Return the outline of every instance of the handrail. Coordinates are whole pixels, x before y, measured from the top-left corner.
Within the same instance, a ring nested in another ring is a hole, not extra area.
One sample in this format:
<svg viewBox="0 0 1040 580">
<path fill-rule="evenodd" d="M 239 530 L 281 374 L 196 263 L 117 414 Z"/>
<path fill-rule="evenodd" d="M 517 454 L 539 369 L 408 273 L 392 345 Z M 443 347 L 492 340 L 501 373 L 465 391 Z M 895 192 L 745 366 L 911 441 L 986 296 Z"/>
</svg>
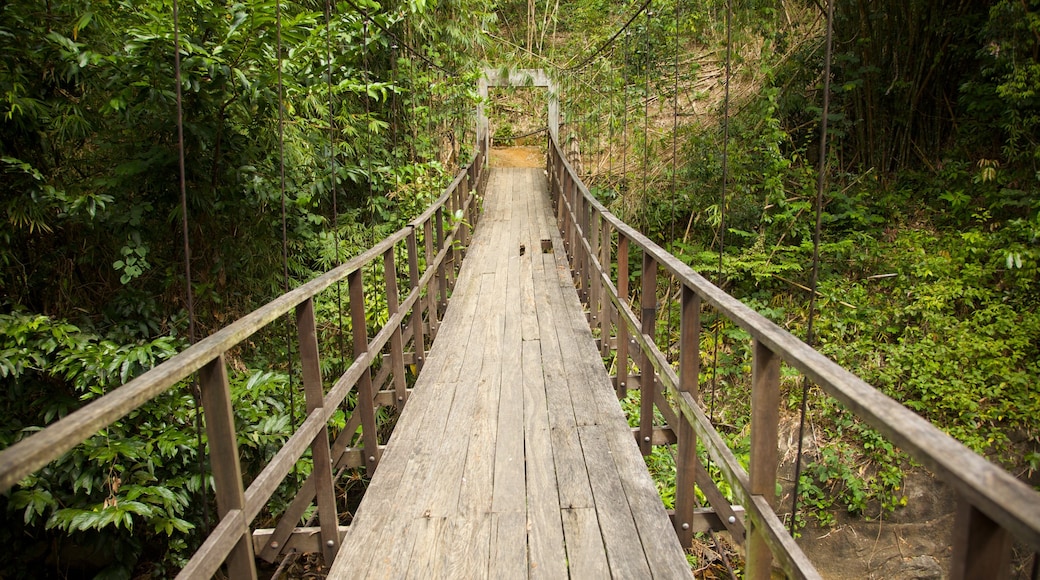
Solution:
<svg viewBox="0 0 1040 580">
<path fill-rule="evenodd" d="M 382 350 L 390 342 L 391 371 L 380 376 L 393 383 L 396 405 L 405 405 L 404 348 L 407 340 L 412 346 L 419 369 L 429 343 L 435 337 L 467 236 L 480 211 L 474 197 L 486 184 L 486 149 L 479 143 L 476 152 L 432 205 L 404 227 L 347 262 L 260 307 L 166 361 L 33 435 L 0 452 L 0 493 L 6 492 L 27 476 L 200 370 L 200 375 L 220 521 L 179 576 L 210 575 L 226 561 L 232 577 L 256 577 L 250 523 L 265 506 L 277 487 L 308 448 L 315 458 L 313 472 L 260 556 L 270 559 L 276 557 L 300 515 L 317 496 L 322 525 L 321 546 L 329 562 L 339 546 L 338 523 L 331 474 L 332 465 L 343 463 L 356 428 L 343 433 L 333 447 L 329 444 L 327 424 L 349 392 L 358 389 L 358 403 L 347 423 L 356 420 L 361 429 L 363 463 L 371 470 L 377 467 L 381 448 L 376 437 L 375 412 L 383 384 L 373 384 L 371 366 L 382 357 Z M 224 354 L 295 308 L 308 415 L 247 489 L 243 489 Z M 322 291 L 345 279 L 348 284 L 351 321 L 354 329 L 354 360 L 326 393 L 320 370 L 313 301 Z M 381 257 L 384 261 L 384 288 L 390 312 L 387 323 L 369 341 L 364 306 L 363 269 Z M 407 244 L 409 291 L 399 302 L 395 257 L 402 242 Z M 330 449 L 340 450 L 341 457 L 331 457 Z M 453 219 L 461 211 L 464 219 Z"/>
<path fill-rule="evenodd" d="M 643 398 L 640 429 L 641 447 L 648 453 L 654 405 L 666 404 L 666 391 L 678 409 L 664 409 L 665 415 L 680 418 L 677 461 L 697 462 L 695 451 L 683 450 L 684 438 L 694 442 L 699 437 L 752 521 L 751 541 L 758 535 L 753 528 L 765 530 L 760 542 L 749 541 L 749 550 L 768 548 L 790 577 L 813 577 L 816 572 L 781 524 L 773 509 L 777 460 L 776 439 L 780 359 L 795 368 L 959 492 L 962 501 L 957 528 L 980 530 L 996 539 L 988 544 L 966 532 L 957 536 L 952 569 L 958 574 L 981 562 L 1001 564 L 1010 550 L 1007 532 L 1033 547 L 1040 547 L 1040 494 L 917 415 L 728 294 L 617 217 L 593 197 L 572 168 L 555 139 L 550 137 L 547 159 L 551 191 L 557 203 L 560 227 L 595 325 L 599 324 L 605 346 L 613 323 L 618 326 L 619 392 L 625 388 L 628 344 L 621 344 L 627 334 L 638 350 L 641 388 L 652 389 L 656 396 Z M 744 471 L 697 404 L 697 373 L 701 300 L 709 304 L 754 338 L 751 476 Z M 680 370 L 677 374 L 656 344 L 656 272 L 660 265 L 683 287 Z M 643 251 L 642 295 L 640 317 L 629 307 L 628 252 L 631 243 Z M 748 555 L 749 577 L 768 577 L 768 555 Z M 684 489 L 677 489 L 676 530 L 683 537 L 680 511 L 693 509 Z M 703 466 L 678 465 L 679 484 L 691 485 L 690 475 Z M 616 235 L 618 256 L 609 255 Z M 618 264 L 617 284 L 612 277 L 612 265 Z M 715 484 L 695 479 L 702 486 Z"/>
</svg>

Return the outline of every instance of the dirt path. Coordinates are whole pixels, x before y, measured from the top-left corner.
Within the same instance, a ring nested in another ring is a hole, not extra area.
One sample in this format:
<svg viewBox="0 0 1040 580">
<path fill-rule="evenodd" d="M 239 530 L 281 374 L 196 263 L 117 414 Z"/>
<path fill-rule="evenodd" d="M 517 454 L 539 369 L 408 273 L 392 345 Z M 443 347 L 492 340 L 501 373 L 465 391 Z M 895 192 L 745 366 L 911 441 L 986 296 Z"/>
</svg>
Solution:
<svg viewBox="0 0 1040 580">
<path fill-rule="evenodd" d="M 545 166 L 545 155 L 541 148 L 536 146 L 519 146 L 515 147 L 493 147 L 490 152 L 490 167 L 498 167 L 535 168 Z"/>
</svg>

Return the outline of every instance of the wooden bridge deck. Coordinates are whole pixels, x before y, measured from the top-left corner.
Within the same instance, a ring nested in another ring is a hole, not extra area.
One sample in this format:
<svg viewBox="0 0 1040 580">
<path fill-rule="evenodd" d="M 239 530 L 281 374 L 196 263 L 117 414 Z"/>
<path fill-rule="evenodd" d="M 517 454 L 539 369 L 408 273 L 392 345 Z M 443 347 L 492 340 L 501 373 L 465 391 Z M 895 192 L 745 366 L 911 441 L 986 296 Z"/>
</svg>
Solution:
<svg viewBox="0 0 1040 580">
<path fill-rule="evenodd" d="M 690 577 L 686 560 L 612 389 L 573 286 L 559 235 L 553 223 L 542 169 L 492 169 L 481 218 L 436 341 L 331 570 L 329 578 L 479 577 L 613 578 Z M 551 251 L 543 252 L 542 240 L 551 240 Z"/>
</svg>

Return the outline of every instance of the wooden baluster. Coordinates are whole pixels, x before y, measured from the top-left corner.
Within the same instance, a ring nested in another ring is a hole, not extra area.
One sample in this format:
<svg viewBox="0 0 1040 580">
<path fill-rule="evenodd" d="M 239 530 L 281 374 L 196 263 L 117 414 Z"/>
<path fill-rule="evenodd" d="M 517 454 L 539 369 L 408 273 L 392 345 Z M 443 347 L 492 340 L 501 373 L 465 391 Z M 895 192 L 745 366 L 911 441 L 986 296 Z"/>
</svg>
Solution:
<svg viewBox="0 0 1040 580">
<path fill-rule="evenodd" d="M 576 184 L 575 193 L 580 211 L 579 216 L 582 240 L 579 240 L 579 244 L 578 253 L 580 257 L 579 264 L 579 270 L 581 277 L 581 288 L 580 295 L 583 301 L 588 305 L 590 301 L 590 291 L 591 273 L 590 268 L 591 260 L 589 254 L 582 241 L 589 241 L 591 246 L 592 241 L 590 229 L 590 205 Z"/>
<path fill-rule="evenodd" d="M 374 397 L 370 363 L 362 373 L 358 381 L 358 408 L 361 414 L 363 453 L 367 470 L 370 478 L 376 468 L 379 457 L 374 404 Z M 353 337 L 353 352 L 355 360 L 368 352 L 369 346 L 367 333 L 363 281 L 363 274 L 360 269 L 348 274 L 349 297 Z"/>
<path fill-rule="evenodd" d="M 414 352 L 414 362 L 417 371 L 421 371 L 424 363 L 426 342 L 425 337 L 425 330 L 423 321 L 424 303 L 419 286 L 420 274 L 418 259 L 417 236 L 414 226 L 410 232 L 406 240 L 408 255 L 410 285 L 412 290 L 419 293 L 419 297 L 414 304 L 411 317 Z"/>
<path fill-rule="evenodd" d="M 776 503 L 776 475 L 778 464 L 778 434 L 780 399 L 779 383 L 780 369 L 780 358 L 765 345 L 755 339 L 753 349 L 751 443 L 749 474 L 750 494 L 764 497 L 775 509 Z M 770 579 L 772 555 L 763 533 L 752 518 L 748 527 L 748 552 L 746 564 L 747 579 Z"/>
<path fill-rule="evenodd" d="M 439 272 L 435 272 L 430 283 L 426 289 L 426 297 L 427 305 L 425 309 L 428 322 L 431 341 L 435 339 L 439 326 L 437 295 L 437 289 L 440 288 L 440 276 Z M 431 268 L 436 255 L 440 251 L 434 246 L 433 223 L 428 219 L 423 223 L 424 233 L 424 244 L 426 269 Z M 422 324 L 421 312 L 420 314 L 419 324 Z"/>
<path fill-rule="evenodd" d="M 200 369 L 200 385 L 215 488 L 218 515 L 222 518 L 233 510 L 241 510 L 245 508 L 244 490 L 239 459 L 229 383 L 223 353 Z M 240 531 L 241 536 L 228 556 L 226 562 L 231 578 L 257 579 L 251 533 L 248 521 Z"/>
<path fill-rule="evenodd" d="M 391 346 L 391 368 L 398 409 L 403 409 L 406 402 L 407 388 L 404 372 L 404 366 L 403 343 L 401 325 L 396 323 L 390 342 Z M 395 254 L 395 249 L 392 245 L 384 254 L 384 275 L 389 317 L 393 318 L 399 312 L 399 298 Z"/>
<path fill-rule="evenodd" d="M 455 191 L 454 195 L 457 199 L 457 209 L 462 211 L 455 214 L 458 218 L 458 231 L 457 238 L 460 242 L 462 246 L 468 246 L 467 239 L 468 232 L 466 224 L 469 208 L 463 210 L 469 189 L 469 177 L 467 173 L 460 181 Z"/>
<path fill-rule="evenodd" d="M 617 398 L 624 399 L 627 395 L 628 381 L 629 377 L 628 370 L 630 339 L 626 316 L 619 310 L 617 330 L 618 338 L 616 361 L 616 383 Z M 617 287 L 621 304 L 628 304 L 629 300 L 629 239 L 618 230 L 618 270 Z"/>
<path fill-rule="evenodd" d="M 1005 580 L 1010 577 L 1011 559 L 1011 538 L 1008 532 L 964 498 L 959 496 L 953 535 L 953 552 L 950 565 L 950 580 Z"/>
<path fill-rule="evenodd" d="M 601 280 L 593 265 L 598 262 L 599 254 L 600 229 L 601 221 L 598 213 L 593 208 L 590 212 L 589 228 L 587 234 L 591 250 L 590 255 L 586 256 L 586 265 L 588 272 L 589 286 L 590 290 L 587 301 L 591 317 L 590 328 L 601 328 L 602 307 L 600 303 L 601 293 Z M 601 343 L 605 339 L 601 333 Z"/>
<path fill-rule="evenodd" d="M 452 253 L 447 251 L 444 258 L 438 266 L 437 271 L 438 293 L 438 305 L 436 317 L 440 320 L 441 318 L 440 313 L 446 309 L 447 305 L 447 288 L 448 282 L 446 276 L 446 267 L 445 262 L 451 259 Z M 435 212 L 436 249 L 438 253 L 444 249 L 445 239 L 444 224 L 444 220 L 443 216 L 444 210 L 443 206 Z"/>
<path fill-rule="evenodd" d="M 690 548 L 693 539 L 692 520 L 696 502 L 694 486 L 696 482 L 695 474 L 698 460 L 696 434 L 689 420 L 681 412 L 678 416 L 679 425 L 672 427 L 677 429 L 678 447 L 676 456 L 677 474 L 674 525 L 681 544 L 685 548 Z M 701 298 L 689 287 L 682 283 L 681 302 L 679 372 L 679 390 L 693 395 L 694 400 L 699 400 L 700 333 L 701 329 L 700 316 Z"/>
<path fill-rule="evenodd" d="M 338 518 L 332 469 L 331 453 L 327 428 L 322 428 L 314 438 L 311 445 L 313 463 L 312 478 L 315 484 L 319 515 L 322 552 L 327 565 L 333 561 L 339 549 Z M 324 389 L 321 375 L 318 342 L 314 310 L 313 299 L 309 298 L 297 306 L 296 311 L 300 355 L 306 404 L 308 414 L 325 406 Z"/>
<path fill-rule="evenodd" d="M 640 349 L 640 361 L 639 366 L 641 375 L 640 388 L 640 402 L 639 446 L 643 455 L 649 455 L 652 449 L 652 436 L 654 424 L 654 401 L 656 389 L 655 371 L 650 361 L 650 355 L 646 350 Z M 656 296 L 657 282 L 657 261 L 644 249 L 641 282 L 641 331 L 652 344 L 656 341 L 656 324 L 657 302 Z"/>
<path fill-rule="evenodd" d="M 608 286 L 600 282 L 600 306 L 599 311 L 600 319 L 601 355 L 604 359 L 610 354 L 611 325 L 613 321 L 617 320 L 613 306 L 608 294 Z M 602 271 L 596 274 L 606 273 L 609 277 L 611 266 L 611 236 L 609 223 L 599 213 L 600 224 L 599 259 Z"/>
</svg>

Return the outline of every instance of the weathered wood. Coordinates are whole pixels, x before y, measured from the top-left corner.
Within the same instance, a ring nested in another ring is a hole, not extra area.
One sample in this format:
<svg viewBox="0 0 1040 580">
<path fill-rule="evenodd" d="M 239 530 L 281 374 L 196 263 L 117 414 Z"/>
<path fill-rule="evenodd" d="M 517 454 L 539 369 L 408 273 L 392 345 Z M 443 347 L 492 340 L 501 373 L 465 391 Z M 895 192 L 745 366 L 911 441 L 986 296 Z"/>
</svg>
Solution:
<svg viewBox="0 0 1040 580">
<path fill-rule="evenodd" d="M 318 504 L 318 513 L 321 530 L 323 556 L 328 563 L 334 560 L 339 547 L 338 519 L 327 428 L 322 428 L 314 437 L 311 444 L 313 464 L 312 473 Z M 300 359 L 305 393 L 306 408 L 309 413 L 321 410 L 324 406 L 324 390 L 321 374 L 316 322 L 313 303 L 313 299 L 308 299 L 297 307 L 296 318 L 299 340 Z"/>
<path fill-rule="evenodd" d="M 643 455 L 649 455 L 651 451 L 651 434 L 654 422 L 654 394 L 656 390 L 656 378 L 651 366 L 649 353 L 641 349 L 639 366 L 642 377 L 640 388 L 640 426 L 641 438 L 639 444 L 640 450 Z M 648 339 L 650 343 L 656 343 L 657 283 L 657 263 L 648 253 L 644 252 L 641 276 L 641 293 L 640 297 L 641 309 L 641 331 Z"/>
<path fill-rule="evenodd" d="M 749 491 L 752 495 L 761 496 L 772 506 L 776 500 L 776 470 L 778 466 L 778 432 L 780 400 L 779 381 L 780 359 L 767 347 L 757 340 L 753 344 L 751 444 L 749 467 Z M 761 525 L 752 517 L 749 531 L 746 573 L 749 578 L 769 579 L 771 575 L 772 555 L 760 529 Z"/>
<path fill-rule="evenodd" d="M 417 372 L 421 372 L 426 352 L 426 327 L 423 323 L 423 314 L 426 310 L 424 301 L 419 297 L 411 316 L 411 324 L 413 340 L 413 357 Z M 406 240 L 408 254 L 409 278 L 412 292 L 418 293 L 422 292 L 423 285 L 420 284 L 417 239 L 416 229 L 412 228 Z"/>
<path fill-rule="evenodd" d="M 403 408 L 407 401 L 406 383 L 403 354 L 404 349 L 400 322 L 393 326 L 394 330 L 390 340 L 391 348 L 391 361 L 390 366 L 393 377 L 394 388 L 397 398 L 398 407 Z M 399 313 L 399 304 L 395 252 L 391 249 L 384 253 L 384 269 L 385 289 L 389 314 L 392 318 Z"/>
<path fill-rule="evenodd" d="M 369 352 L 369 343 L 367 333 L 367 324 L 364 295 L 363 274 L 360 270 L 348 275 L 348 287 L 350 312 L 353 337 L 353 353 L 356 358 Z M 378 444 L 374 409 L 371 403 L 374 397 L 370 367 L 365 366 L 357 383 L 358 387 L 358 406 L 354 412 L 361 412 L 362 438 L 366 449 L 373 450 L 377 448 Z M 374 453 L 366 458 L 366 468 L 370 474 L 375 471 L 379 457 Z"/>
<path fill-rule="evenodd" d="M 676 454 L 676 474 L 675 527 L 681 544 L 685 547 L 690 546 L 695 532 L 693 521 L 696 504 L 696 496 L 694 488 L 696 481 L 696 466 L 699 462 L 696 446 L 696 434 L 691 424 L 685 419 L 670 423 L 677 427 L 678 447 Z M 680 302 L 680 350 L 679 363 L 680 391 L 692 394 L 695 398 L 699 398 L 698 390 L 700 350 L 700 298 L 689 287 L 682 285 Z"/>
<path fill-rule="evenodd" d="M 230 512 L 242 510 L 245 506 L 245 499 L 237 446 L 230 390 L 224 357 L 220 355 L 213 361 L 202 368 L 199 378 L 213 473 L 218 515 L 223 520 Z M 238 578 L 257 578 L 248 522 L 242 520 L 239 527 L 228 532 L 238 538 L 227 557 L 228 573 Z"/>
<path fill-rule="evenodd" d="M 629 336 L 627 323 L 621 322 L 617 326 L 616 377 L 617 396 L 620 400 L 626 397 L 630 379 L 628 370 L 629 358 Z M 627 303 L 629 299 L 629 242 L 627 237 L 618 232 L 617 268 L 617 285 L 614 297 L 621 301 L 615 303 L 613 307 L 616 311 L 619 303 Z"/>
<path fill-rule="evenodd" d="M 1007 531 L 963 498 L 958 498 L 957 514 L 953 529 L 953 547 L 950 564 L 950 580 L 1005 580 L 1011 577 L 1011 538 Z"/>
<path fill-rule="evenodd" d="M 611 575 L 600 531 L 596 510 L 592 508 L 564 508 L 562 512 L 562 518 L 569 570 L 571 578 L 607 578 Z"/>
<path fill-rule="evenodd" d="M 279 549 L 286 553 L 294 551 L 300 553 L 321 553 L 326 545 L 321 527 L 296 527 L 290 529 L 290 533 L 283 540 L 277 541 Z M 254 551 L 258 553 L 269 548 L 270 544 L 275 541 L 276 529 L 255 529 L 252 534 Z M 338 526 L 337 533 L 337 544 L 341 543 L 350 530 L 349 526 Z"/>
</svg>

